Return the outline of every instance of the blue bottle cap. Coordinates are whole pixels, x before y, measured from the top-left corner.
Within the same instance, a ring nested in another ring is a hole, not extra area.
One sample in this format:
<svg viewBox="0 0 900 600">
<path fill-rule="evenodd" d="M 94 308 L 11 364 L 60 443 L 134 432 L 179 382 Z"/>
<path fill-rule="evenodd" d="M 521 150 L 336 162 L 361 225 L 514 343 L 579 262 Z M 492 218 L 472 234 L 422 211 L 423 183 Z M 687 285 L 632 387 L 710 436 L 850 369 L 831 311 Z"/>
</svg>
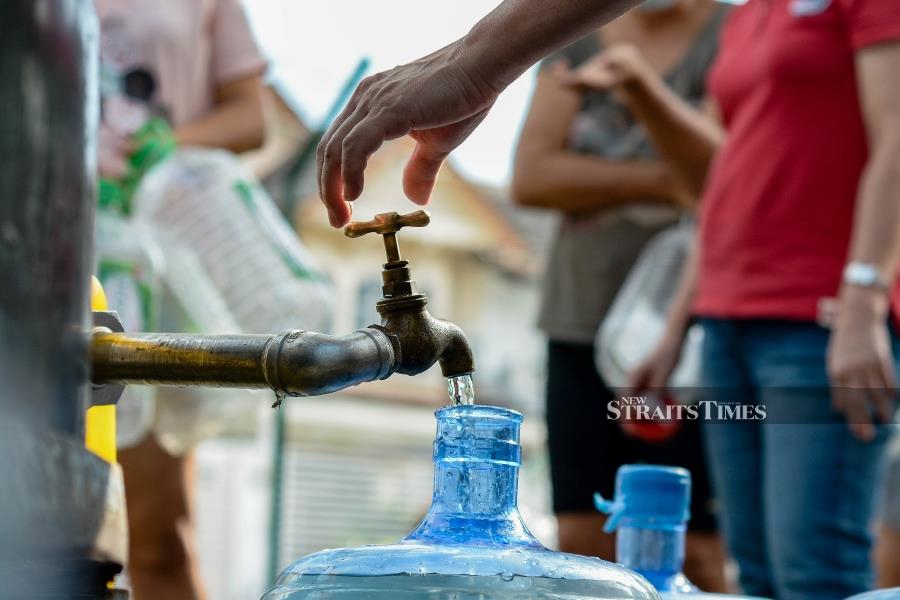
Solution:
<svg viewBox="0 0 900 600">
<path fill-rule="evenodd" d="M 612 532 L 620 525 L 654 529 L 670 529 L 682 526 L 690 519 L 691 476 L 689 471 L 683 468 L 652 465 L 624 465 L 617 470 L 615 498 L 611 500 L 605 499 L 599 494 L 595 494 L 595 504 L 598 510 L 611 516 L 603 527 L 606 532 Z"/>
</svg>

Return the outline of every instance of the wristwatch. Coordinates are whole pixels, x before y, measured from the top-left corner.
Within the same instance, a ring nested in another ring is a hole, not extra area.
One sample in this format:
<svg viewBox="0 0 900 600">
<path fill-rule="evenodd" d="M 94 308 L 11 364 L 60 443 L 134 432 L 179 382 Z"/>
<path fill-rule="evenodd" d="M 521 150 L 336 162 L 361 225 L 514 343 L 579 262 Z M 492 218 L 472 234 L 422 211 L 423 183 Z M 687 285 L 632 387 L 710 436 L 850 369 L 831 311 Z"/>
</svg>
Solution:
<svg viewBox="0 0 900 600">
<path fill-rule="evenodd" d="M 843 272 L 843 282 L 850 285 L 874 289 L 886 292 L 889 290 L 889 283 L 881 274 L 878 267 L 875 264 L 853 261 L 847 264 Z"/>
</svg>

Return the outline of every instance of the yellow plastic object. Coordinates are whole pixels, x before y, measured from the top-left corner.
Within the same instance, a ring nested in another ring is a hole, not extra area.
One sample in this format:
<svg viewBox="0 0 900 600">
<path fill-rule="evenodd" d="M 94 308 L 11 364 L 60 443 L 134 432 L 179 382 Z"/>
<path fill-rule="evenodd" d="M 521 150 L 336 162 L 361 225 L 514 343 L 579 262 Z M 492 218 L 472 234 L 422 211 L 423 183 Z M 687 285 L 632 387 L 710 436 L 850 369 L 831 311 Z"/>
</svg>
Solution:
<svg viewBox="0 0 900 600">
<path fill-rule="evenodd" d="M 116 407 L 113 405 L 92 406 L 86 412 L 85 433 L 85 442 L 86 448 L 109 463 L 115 463 L 117 459 L 116 436 Z M 96 277 L 92 277 L 91 292 L 91 309 L 97 311 L 103 311 L 108 309 L 106 296 L 101 284 Z"/>
</svg>

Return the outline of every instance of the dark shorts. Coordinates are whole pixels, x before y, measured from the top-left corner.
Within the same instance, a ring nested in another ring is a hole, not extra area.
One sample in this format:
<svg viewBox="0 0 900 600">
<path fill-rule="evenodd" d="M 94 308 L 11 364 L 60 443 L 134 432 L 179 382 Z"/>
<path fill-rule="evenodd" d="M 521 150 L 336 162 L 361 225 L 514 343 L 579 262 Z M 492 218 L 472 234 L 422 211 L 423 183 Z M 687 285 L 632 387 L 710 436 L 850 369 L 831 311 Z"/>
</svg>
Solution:
<svg viewBox="0 0 900 600">
<path fill-rule="evenodd" d="M 692 499 L 690 529 L 698 531 L 716 531 L 716 524 L 711 488 L 704 459 L 699 421 L 686 421 L 676 437 L 661 443 L 647 443 L 625 435 L 617 422 L 607 418 L 607 402 L 615 397 L 596 372 L 592 345 L 550 342 L 548 348 L 547 406 L 546 412 L 554 513 L 594 511 L 593 496 L 596 491 L 608 498 L 613 496 L 616 471 L 622 464 L 643 463 L 685 467 L 692 474 Z"/>
</svg>

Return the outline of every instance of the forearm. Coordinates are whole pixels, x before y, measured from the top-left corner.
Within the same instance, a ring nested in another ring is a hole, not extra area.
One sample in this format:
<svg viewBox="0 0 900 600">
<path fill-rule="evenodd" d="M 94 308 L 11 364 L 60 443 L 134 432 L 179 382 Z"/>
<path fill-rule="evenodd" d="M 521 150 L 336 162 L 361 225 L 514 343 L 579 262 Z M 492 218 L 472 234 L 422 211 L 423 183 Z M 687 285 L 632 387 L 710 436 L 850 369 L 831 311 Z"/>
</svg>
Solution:
<svg viewBox="0 0 900 600">
<path fill-rule="evenodd" d="M 178 146 L 191 146 L 226 149 L 235 152 L 243 152 L 257 148 L 262 144 L 264 137 L 265 123 L 260 103 L 246 100 L 236 100 L 221 104 L 211 113 L 176 129 L 175 135 Z"/>
<path fill-rule="evenodd" d="M 461 42 L 460 48 L 473 73 L 500 91 L 542 57 L 594 30 L 638 4 L 640 0 L 506 0 L 477 23 Z"/>
<path fill-rule="evenodd" d="M 634 115 L 643 123 L 661 156 L 678 170 L 694 193 L 699 194 L 703 187 L 710 162 L 724 139 L 724 131 L 716 121 L 681 98 L 658 77 L 653 76 L 638 79 L 623 86 L 627 102 Z"/>
<path fill-rule="evenodd" d="M 697 284 L 697 277 L 699 269 L 699 246 L 695 237 L 692 241 L 681 275 L 676 293 L 669 310 L 664 336 L 671 340 L 682 340 L 686 334 L 692 318 L 692 306 Z"/>
<path fill-rule="evenodd" d="M 517 167 L 512 186 L 513 195 L 518 203 L 528 206 L 558 210 L 564 212 L 583 212 L 593 210 L 605 205 L 649 200 L 670 201 L 674 194 L 668 181 L 666 165 L 658 161 L 611 161 L 591 156 L 560 151 L 544 154 Z"/>
<path fill-rule="evenodd" d="M 875 265 L 888 281 L 893 281 L 900 259 L 900 182 L 900 124 L 891 133 L 883 133 L 870 158 L 861 180 L 855 214 L 848 260 Z M 873 293 L 855 286 L 843 286 L 841 293 L 842 305 L 858 307 L 860 303 L 865 304 L 867 310 L 874 310 L 883 315 L 887 314 L 888 304 L 886 295 Z"/>
</svg>

